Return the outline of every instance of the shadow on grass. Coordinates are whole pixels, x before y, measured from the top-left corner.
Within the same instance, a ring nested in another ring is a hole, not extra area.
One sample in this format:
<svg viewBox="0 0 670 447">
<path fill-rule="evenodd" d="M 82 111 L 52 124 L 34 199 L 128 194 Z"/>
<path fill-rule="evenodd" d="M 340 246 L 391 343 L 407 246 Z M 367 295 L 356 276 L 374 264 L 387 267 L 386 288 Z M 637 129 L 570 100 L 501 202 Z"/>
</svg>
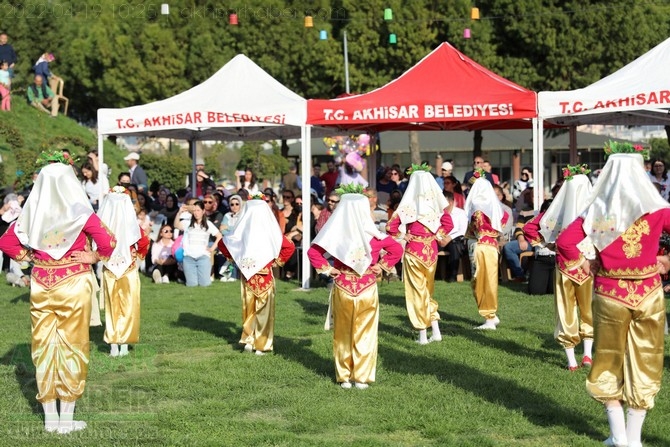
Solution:
<svg viewBox="0 0 670 447">
<path fill-rule="evenodd" d="M 295 301 L 302 307 L 305 314 L 321 318 L 325 318 L 327 314 L 328 307 L 328 303 L 323 303 L 302 299 L 296 299 Z"/>
<path fill-rule="evenodd" d="M 379 344 L 379 354 L 384 360 L 385 369 L 403 374 L 422 375 L 431 375 L 439 380 L 450 384 L 479 397 L 493 404 L 502 406 L 512 411 L 519 411 L 532 423 L 540 427 L 555 426 L 563 426 L 578 434 L 586 435 L 594 439 L 602 439 L 602 431 L 593 428 L 590 421 L 584 419 L 583 415 L 579 415 L 561 406 L 559 402 L 554 401 L 543 395 L 521 386 L 514 381 L 491 375 L 461 363 L 451 362 L 447 359 L 442 359 L 437 363 L 434 357 L 413 353 L 409 359 L 407 353 L 385 344 Z M 404 357 L 406 361 L 396 361 Z M 598 425 L 603 425 L 601 421 Z"/>
<path fill-rule="evenodd" d="M 406 302 L 404 294 L 400 295 L 399 294 L 379 293 L 379 297 L 380 305 L 389 305 L 399 307 L 406 310 Z"/>
<path fill-rule="evenodd" d="M 293 338 L 279 337 L 275 335 L 275 355 L 280 356 L 292 361 L 302 364 L 306 369 L 314 371 L 317 374 L 325 377 L 334 382 L 334 361 L 330 358 L 325 358 L 317 354 L 311 349 L 312 341 L 308 339 L 300 338 Z"/>
<path fill-rule="evenodd" d="M 36 398 L 38 390 L 36 385 L 35 370 L 31 357 L 31 346 L 26 343 L 16 345 L 4 354 L 0 360 L 0 363 L 4 365 L 13 366 L 16 380 L 26 401 L 27 401 L 33 414 L 41 413 L 41 407 Z"/>
<path fill-rule="evenodd" d="M 16 297 L 10 301 L 12 304 L 16 304 L 20 302 L 30 303 L 30 291 L 28 290 L 27 292 Z"/>
<path fill-rule="evenodd" d="M 186 312 L 179 314 L 177 321 L 173 322 L 171 326 L 184 327 L 198 331 L 207 332 L 217 337 L 225 340 L 232 345 L 236 345 L 240 339 L 241 327 L 235 324 L 218 320 L 210 317 L 202 316 Z"/>
</svg>

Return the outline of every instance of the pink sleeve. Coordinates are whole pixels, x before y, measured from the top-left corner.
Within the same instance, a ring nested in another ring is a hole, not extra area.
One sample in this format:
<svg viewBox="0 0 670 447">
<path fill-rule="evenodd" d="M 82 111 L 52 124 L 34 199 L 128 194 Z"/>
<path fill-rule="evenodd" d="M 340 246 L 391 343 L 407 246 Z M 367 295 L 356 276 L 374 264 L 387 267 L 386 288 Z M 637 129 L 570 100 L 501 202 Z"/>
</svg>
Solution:
<svg viewBox="0 0 670 447">
<path fill-rule="evenodd" d="M 386 230 L 388 235 L 393 237 L 397 237 L 399 234 L 400 219 L 398 215 L 394 213 L 391 218 L 388 222 L 386 228 Z"/>
<path fill-rule="evenodd" d="M 583 223 L 583 218 L 579 217 L 574 221 L 560 233 L 556 241 L 556 249 L 558 254 L 563 257 L 568 265 L 577 265 L 583 256 L 579 249 L 577 248 L 577 244 L 587 237 L 582 227 Z"/>
<path fill-rule="evenodd" d="M 29 252 L 20 242 L 14 231 L 15 225 L 13 222 L 6 231 L 0 238 L 0 250 L 11 258 L 14 259 L 22 260 L 24 256 Z"/>
<path fill-rule="evenodd" d="M 92 238 L 96 242 L 98 254 L 104 259 L 110 257 L 116 245 L 116 240 L 110 231 L 102 222 L 96 214 L 92 214 L 89 218 L 84 226 L 83 231 L 86 235 Z"/>
<path fill-rule="evenodd" d="M 543 238 L 539 231 L 540 227 L 540 221 L 544 214 L 545 213 L 541 213 L 529 221 L 523 226 L 523 230 L 525 238 L 534 246 L 541 244 L 543 242 Z"/>
<path fill-rule="evenodd" d="M 307 252 L 311 265 L 318 271 L 330 266 L 324 256 L 325 250 L 318 245 L 312 244 Z"/>
</svg>

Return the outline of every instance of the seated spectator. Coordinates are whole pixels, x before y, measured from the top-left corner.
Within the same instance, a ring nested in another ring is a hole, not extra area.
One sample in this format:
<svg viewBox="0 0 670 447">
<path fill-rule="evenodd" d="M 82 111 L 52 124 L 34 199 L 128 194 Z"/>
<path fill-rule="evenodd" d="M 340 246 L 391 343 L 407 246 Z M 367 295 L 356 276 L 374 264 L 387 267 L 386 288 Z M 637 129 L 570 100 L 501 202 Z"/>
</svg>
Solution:
<svg viewBox="0 0 670 447">
<path fill-rule="evenodd" d="M 526 282 L 526 273 L 523 269 L 520 262 L 520 255 L 524 252 L 531 252 L 533 251 L 532 247 L 524 236 L 523 227 L 525 223 L 531 220 L 534 216 L 532 212 L 529 214 L 521 214 L 518 216 L 512 239 L 503 246 L 502 251 L 503 255 L 512 274 L 512 280 L 516 282 Z"/>
<path fill-rule="evenodd" d="M 509 216 L 513 216 L 513 212 L 509 204 L 506 200 L 503 188 L 499 185 L 494 185 L 494 190 L 497 196 L 501 203 L 504 212 L 508 213 Z M 506 224 L 503 227 L 499 237 L 499 242 L 504 243 L 508 241 L 512 238 L 513 234 L 514 225 L 513 224 L 513 219 L 508 219 Z"/>
<path fill-rule="evenodd" d="M 443 191 L 447 191 L 453 194 L 454 200 L 454 206 L 459 208 L 464 209 L 465 203 L 465 197 L 462 192 L 462 188 L 460 183 L 455 176 L 451 175 L 443 178 Z"/>
<path fill-rule="evenodd" d="M 34 107 L 46 113 L 50 113 L 52 117 L 56 117 L 58 114 L 59 106 L 57 97 L 51 89 L 45 84 L 44 79 L 41 75 L 34 75 L 34 81 L 27 89 L 27 95 L 28 103 Z"/>
<path fill-rule="evenodd" d="M 467 245 L 464 236 L 468 226 L 468 219 L 464 209 L 455 206 L 454 195 L 448 191 L 443 191 L 443 194 L 447 200 L 448 204 L 447 210 L 452 218 L 453 226 L 447 237 L 447 243 L 444 249 L 448 254 L 449 258 L 447 262 L 446 277 L 446 282 L 456 282 L 460 259 L 467 254 Z"/>
<path fill-rule="evenodd" d="M 154 242 L 151 249 L 152 275 L 154 282 L 158 284 L 163 283 L 168 283 L 177 279 L 177 275 L 178 267 L 176 259 L 172 255 L 172 247 L 174 242 L 173 237 L 173 229 L 171 225 L 165 224 L 160 229 L 158 237 Z"/>
<path fill-rule="evenodd" d="M 548 244 L 544 246 L 539 245 L 535 246 L 534 260 L 529 270 L 528 291 L 529 295 L 535 295 L 554 294 L 556 259 L 556 254 L 553 248 L 553 244 Z M 549 207 L 552 202 L 552 199 L 543 201 L 540 211 L 540 217 Z M 527 225 L 532 225 L 535 220 L 531 220 Z"/>
</svg>

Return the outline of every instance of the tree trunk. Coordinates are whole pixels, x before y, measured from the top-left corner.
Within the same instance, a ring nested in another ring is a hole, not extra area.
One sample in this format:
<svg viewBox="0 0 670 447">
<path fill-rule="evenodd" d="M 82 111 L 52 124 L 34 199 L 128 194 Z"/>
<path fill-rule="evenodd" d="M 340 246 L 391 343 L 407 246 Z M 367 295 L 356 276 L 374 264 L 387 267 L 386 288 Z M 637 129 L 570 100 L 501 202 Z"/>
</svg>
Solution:
<svg viewBox="0 0 670 447">
<path fill-rule="evenodd" d="M 419 142 L 418 131 L 409 131 L 409 146 L 411 158 L 411 163 L 417 165 L 421 163 L 421 158 L 420 147 Z"/>
<path fill-rule="evenodd" d="M 670 125 L 665 125 L 664 128 L 666 132 L 666 136 L 668 140 L 668 141 L 670 145 Z"/>
<path fill-rule="evenodd" d="M 482 144 L 483 140 L 482 131 L 480 130 L 476 130 L 474 131 L 473 142 L 473 160 L 475 156 L 476 157 L 481 157 L 482 155 Z"/>
<path fill-rule="evenodd" d="M 287 145 L 287 140 L 281 140 L 281 156 L 286 159 L 288 158 L 289 148 L 288 143 Z"/>
</svg>

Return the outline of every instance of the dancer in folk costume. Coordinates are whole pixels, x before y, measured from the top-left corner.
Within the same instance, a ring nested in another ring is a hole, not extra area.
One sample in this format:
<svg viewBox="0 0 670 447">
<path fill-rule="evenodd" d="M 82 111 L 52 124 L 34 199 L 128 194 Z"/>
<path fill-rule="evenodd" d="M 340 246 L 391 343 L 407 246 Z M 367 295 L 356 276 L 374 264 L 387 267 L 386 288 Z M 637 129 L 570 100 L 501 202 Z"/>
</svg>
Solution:
<svg viewBox="0 0 670 447">
<path fill-rule="evenodd" d="M 91 309 L 91 298 L 95 280 L 90 264 L 111 256 L 115 243 L 114 237 L 96 215 L 70 164 L 71 158 L 59 151 L 40 154 L 38 162 L 45 164 L 41 171 L 18 219 L 0 239 L 0 250 L 17 260 L 32 260 L 34 264 L 31 275 L 30 305 L 32 334 L 31 356 L 36 369 L 37 401 L 42 404 L 45 415 L 45 429 L 50 432 L 67 433 L 85 428 L 85 422 L 73 420 L 76 403 L 85 390 L 89 359 L 89 324 Z M 97 246 L 97 253 L 90 250 L 90 237 Z M 60 400 L 60 414 L 56 402 Z"/>
<path fill-rule="evenodd" d="M 339 204 L 313 242 L 307 253 L 311 263 L 318 272 L 334 278 L 331 301 L 331 306 L 334 324 L 333 347 L 337 382 L 345 389 L 352 388 L 352 381 L 357 389 L 364 389 L 375 380 L 377 356 L 379 308 L 379 301 L 376 277 L 383 271 L 390 273 L 403 254 L 403 247 L 392 238 L 379 231 L 372 218 L 368 199 L 360 185 L 350 184 L 335 190 L 342 196 Z M 334 258 L 332 267 L 324 256 L 327 251 Z M 386 253 L 381 256 L 382 249 Z"/>
<path fill-rule="evenodd" d="M 469 222 L 465 237 L 469 239 L 474 239 L 473 267 L 474 271 L 471 282 L 474 295 L 480 315 L 485 318 L 485 323 L 475 329 L 488 330 L 495 330 L 500 321 L 497 315 L 498 305 L 498 267 L 499 263 L 498 240 L 503 226 L 511 216 L 504 212 L 491 184 L 486 178 L 486 172 L 481 168 L 476 168 L 470 180 L 471 185 L 465 206 Z"/>
<path fill-rule="evenodd" d="M 593 398 L 604 404 L 610 428 L 610 437 L 605 441 L 606 445 L 641 447 L 641 431 L 647 410 L 652 408 L 661 384 L 663 365 L 665 302 L 659 271 L 663 274 L 670 266 L 668 256 L 657 256 L 661 232 L 670 232 L 670 206 L 658 193 L 645 172 L 643 156 L 647 152 L 642 147 L 624 143 L 609 142 L 605 149 L 608 158 L 580 217 L 562 231 L 556 242 L 558 251 L 572 272 L 580 267 L 595 276 L 592 304 L 594 331 L 594 359 L 586 384 L 587 390 Z M 629 407 L 624 417 L 623 403 Z"/>
<path fill-rule="evenodd" d="M 238 220 L 231 232 L 225 235 L 218 245 L 222 254 L 235 263 L 242 274 L 241 287 L 243 328 L 240 343 L 244 345 L 244 351 L 262 355 L 273 350 L 276 287 L 272 270 L 274 266 L 283 266 L 295 250 L 294 244 L 283 235 L 270 206 L 265 201 L 263 194 L 250 197 L 240 213 Z"/>
<path fill-rule="evenodd" d="M 442 341 L 439 325 L 438 302 L 433 298 L 437 262 L 438 244 L 445 246 L 448 240 L 448 236 L 453 227 L 452 219 L 447 210 L 448 203 L 433 176 L 429 171 L 429 166 L 425 165 L 412 165 L 409 183 L 396 211 L 387 224 L 387 233 L 397 239 L 402 237 L 406 242 L 402 265 L 403 271 L 402 279 L 405 285 L 406 305 L 411 324 L 419 333 L 418 343 L 423 345 L 433 341 Z M 427 337 L 427 327 L 432 327 L 432 334 L 429 340 Z"/>
<path fill-rule="evenodd" d="M 121 186 L 114 186 L 103 199 L 98 214 L 102 222 L 116 235 L 117 243 L 112 256 L 103 263 L 103 291 L 106 311 L 104 341 L 111 345 L 110 357 L 124 356 L 128 354 L 128 344 L 139 343 L 140 317 L 140 300 L 141 286 L 139 274 L 139 264 L 143 262 L 148 252 L 150 244 L 149 237 L 138 224 L 135 211 L 128 190 Z"/>
<path fill-rule="evenodd" d="M 556 264 L 554 280 L 555 314 L 555 326 L 554 337 L 564 349 L 567 357 L 569 371 L 575 371 L 579 367 L 574 350 L 576 345 L 583 341 L 584 354 L 582 360 L 582 366 L 592 366 L 593 327 L 591 306 L 592 300 L 593 278 L 581 268 L 572 266 L 567 263 L 565 257 L 558 253 L 556 257 Z M 592 190 L 591 182 L 587 175 L 590 171 L 586 165 L 568 166 L 563 171 L 564 183 L 546 212 L 540 214 L 524 225 L 523 229 L 526 239 L 535 247 L 547 247 L 554 250 L 556 239 L 561 232 L 579 216 Z"/>
</svg>

